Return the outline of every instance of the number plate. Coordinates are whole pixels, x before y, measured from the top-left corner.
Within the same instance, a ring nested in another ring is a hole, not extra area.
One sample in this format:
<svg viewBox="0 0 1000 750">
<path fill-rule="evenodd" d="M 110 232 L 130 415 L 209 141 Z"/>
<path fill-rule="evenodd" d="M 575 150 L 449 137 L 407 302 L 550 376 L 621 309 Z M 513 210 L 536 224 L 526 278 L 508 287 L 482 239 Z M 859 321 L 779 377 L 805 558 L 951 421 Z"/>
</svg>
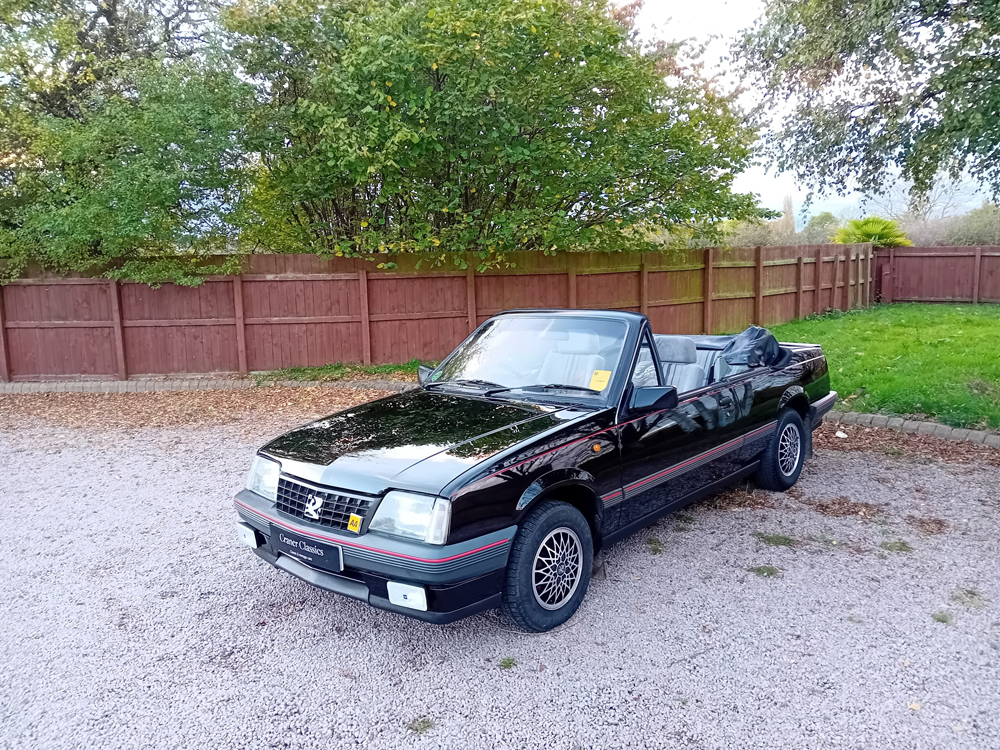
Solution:
<svg viewBox="0 0 1000 750">
<path fill-rule="evenodd" d="M 343 556 L 341 547 L 299 535 L 276 526 L 272 526 L 271 545 L 278 553 L 290 556 L 312 567 L 330 572 L 341 572 L 343 568 Z"/>
</svg>

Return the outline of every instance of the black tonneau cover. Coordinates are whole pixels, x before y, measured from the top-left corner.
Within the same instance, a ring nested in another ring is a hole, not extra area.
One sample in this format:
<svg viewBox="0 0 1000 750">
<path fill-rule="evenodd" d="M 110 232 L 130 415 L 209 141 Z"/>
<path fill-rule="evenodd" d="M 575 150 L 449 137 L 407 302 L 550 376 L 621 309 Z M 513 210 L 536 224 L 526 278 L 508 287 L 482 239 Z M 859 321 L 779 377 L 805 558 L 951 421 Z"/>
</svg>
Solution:
<svg viewBox="0 0 1000 750">
<path fill-rule="evenodd" d="M 757 326 L 751 326 L 733 338 L 725 347 L 720 355 L 729 365 L 768 366 L 775 364 L 781 358 L 781 350 L 777 341 L 773 335 L 765 329 Z"/>
</svg>

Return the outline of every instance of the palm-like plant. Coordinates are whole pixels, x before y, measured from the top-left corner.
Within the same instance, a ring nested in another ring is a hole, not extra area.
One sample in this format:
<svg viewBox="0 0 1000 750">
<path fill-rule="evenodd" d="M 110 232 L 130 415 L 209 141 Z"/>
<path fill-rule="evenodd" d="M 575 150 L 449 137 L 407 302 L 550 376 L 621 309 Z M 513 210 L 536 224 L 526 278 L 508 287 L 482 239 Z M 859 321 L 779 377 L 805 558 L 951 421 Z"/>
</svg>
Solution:
<svg viewBox="0 0 1000 750">
<path fill-rule="evenodd" d="M 871 243 L 874 248 L 909 246 L 913 244 L 895 221 L 878 217 L 869 217 L 862 219 L 848 221 L 847 226 L 840 228 L 831 238 L 834 243 L 846 244 Z"/>
</svg>

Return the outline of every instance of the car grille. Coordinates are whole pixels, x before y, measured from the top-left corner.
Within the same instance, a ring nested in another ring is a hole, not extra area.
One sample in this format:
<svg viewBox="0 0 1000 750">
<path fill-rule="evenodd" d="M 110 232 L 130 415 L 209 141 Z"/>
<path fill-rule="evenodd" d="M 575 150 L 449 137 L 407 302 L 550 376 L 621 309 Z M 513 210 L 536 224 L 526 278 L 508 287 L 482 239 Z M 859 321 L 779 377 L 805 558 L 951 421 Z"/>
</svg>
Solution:
<svg viewBox="0 0 1000 750">
<path fill-rule="evenodd" d="M 373 502 L 372 498 L 344 495 L 332 490 L 324 490 L 279 477 L 277 496 L 277 511 L 313 523 L 337 529 L 347 529 L 350 515 L 355 514 L 365 518 Z M 305 510 L 312 497 L 318 497 L 323 500 L 318 519 L 306 515 Z"/>
</svg>

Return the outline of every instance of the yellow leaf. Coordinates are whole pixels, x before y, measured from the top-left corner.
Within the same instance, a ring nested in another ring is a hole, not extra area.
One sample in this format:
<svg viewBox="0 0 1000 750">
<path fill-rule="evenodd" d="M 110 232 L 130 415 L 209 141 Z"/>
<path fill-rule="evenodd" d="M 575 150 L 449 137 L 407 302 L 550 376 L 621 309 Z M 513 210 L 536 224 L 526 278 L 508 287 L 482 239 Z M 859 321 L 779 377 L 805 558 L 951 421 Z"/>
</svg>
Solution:
<svg viewBox="0 0 1000 750">
<path fill-rule="evenodd" d="M 448 213 L 449 211 L 450 210 L 446 207 L 442 209 L 444 213 Z"/>
<path fill-rule="evenodd" d="M 372 87 L 373 85 L 373 87 L 377 85 L 375 81 L 370 81 Z"/>
<path fill-rule="evenodd" d="M 435 246 L 439 246 L 441 241 L 436 238 L 432 238 L 432 242 Z"/>
<path fill-rule="evenodd" d="M 535 26 L 531 26 L 531 31 L 532 33 L 536 33 L 537 30 Z"/>
<path fill-rule="evenodd" d="M 435 63 L 433 63 L 432 68 L 433 70 L 437 70 L 438 69 L 438 65 L 435 61 Z"/>
<path fill-rule="evenodd" d="M 477 192 L 476 191 L 476 188 L 472 188 L 470 192 L 473 193 Z"/>
<path fill-rule="evenodd" d="M 387 80 L 386 82 L 386 86 L 389 87 L 393 86 L 392 85 L 392 82 Z"/>
<path fill-rule="evenodd" d="M 561 56 L 559 52 L 558 51 L 554 53 L 554 57 L 556 58 L 560 58 Z"/>
<path fill-rule="evenodd" d="M 361 223 L 361 227 L 366 227 L 368 226 L 368 222 L 366 221 L 362 221 Z"/>
</svg>

